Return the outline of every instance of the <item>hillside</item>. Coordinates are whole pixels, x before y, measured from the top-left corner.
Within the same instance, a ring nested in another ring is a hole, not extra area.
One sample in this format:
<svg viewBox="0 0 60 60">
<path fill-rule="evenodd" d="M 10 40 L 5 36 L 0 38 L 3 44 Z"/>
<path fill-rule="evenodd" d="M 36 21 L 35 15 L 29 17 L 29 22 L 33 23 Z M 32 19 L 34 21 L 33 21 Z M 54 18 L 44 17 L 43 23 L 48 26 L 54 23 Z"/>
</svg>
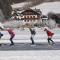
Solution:
<svg viewBox="0 0 60 60">
<path fill-rule="evenodd" d="M 50 12 L 56 13 L 60 13 L 60 7 L 59 9 L 60 5 L 60 2 L 50 2 L 46 3 L 43 3 L 36 6 L 32 7 L 33 9 L 36 8 L 41 10 L 44 15 L 48 14 Z"/>
</svg>

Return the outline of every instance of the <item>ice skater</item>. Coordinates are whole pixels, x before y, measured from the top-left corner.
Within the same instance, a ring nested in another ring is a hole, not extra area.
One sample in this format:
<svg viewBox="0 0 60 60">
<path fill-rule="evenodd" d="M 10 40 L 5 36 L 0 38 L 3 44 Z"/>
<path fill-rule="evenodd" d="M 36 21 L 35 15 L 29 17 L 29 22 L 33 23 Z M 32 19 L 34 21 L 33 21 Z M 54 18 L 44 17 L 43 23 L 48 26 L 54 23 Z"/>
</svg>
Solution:
<svg viewBox="0 0 60 60">
<path fill-rule="evenodd" d="M 0 40 L 3 35 L 0 31 Z M 3 27 L 0 26 L 0 30 L 3 30 Z"/>
<path fill-rule="evenodd" d="M 44 31 L 46 31 L 48 37 L 47 41 L 48 39 L 48 43 L 50 46 L 52 42 L 52 45 L 55 44 L 53 40 L 52 39 L 52 38 L 54 34 L 54 33 L 47 28 L 45 28 Z"/>
<path fill-rule="evenodd" d="M 34 43 L 34 37 L 36 33 L 34 28 L 29 28 L 31 33 L 31 35 L 30 39 L 32 42 L 33 45 Z"/>
<path fill-rule="evenodd" d="M 3 35 L 0 31 L 0 39 L 1 39 Z M 0 46 L 2 45 L 1 43 Z"/>
<path fill-rule="evenodd" d="M 9 28 L 7 30 L 10 35 L 10 39 L 9 39 L 11 42 L 10 46 L 13 45 L 14 45 L 13 39 L 15 36 L 15 32 L 14 34 L 13 29 Z"/>
</svg>

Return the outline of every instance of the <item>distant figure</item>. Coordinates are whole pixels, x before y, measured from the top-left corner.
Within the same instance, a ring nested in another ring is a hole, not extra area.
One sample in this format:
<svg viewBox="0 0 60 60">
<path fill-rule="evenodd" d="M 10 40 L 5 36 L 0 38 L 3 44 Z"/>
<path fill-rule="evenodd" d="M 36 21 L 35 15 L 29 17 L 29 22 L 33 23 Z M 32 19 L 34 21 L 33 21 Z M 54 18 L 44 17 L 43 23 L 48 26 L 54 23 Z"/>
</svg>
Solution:
<svg viewBox="0 0 60 60">
<path fill-rule="evenodd" d="M 49 46 L 51 41 L 53 46 L 54 43 L 55 44 L 53 40 L 52 39 L 52 38 L 54 34 L 53 32 L 46 28 L 43 30 L 46 31 L 48 37 L 47 41 L 48 39 L 48 42 Z"/>
<path fill-rule="evenodd" d="M 0 40 L 3 35 L 0 31 Z"/>
<path fill-rule="evenodd" d="M 0 21 L 0 40 L 3 36 L 3 32 L 2 34 L 1 32 L 4 28 L 2 23 Z M 0 46 L 2 45 L 1 43 Z"/>
<path fill-rule="evenodd" d="M 13 39 L 15 36 L 15 34 L 11 28 L 8 28 L 7 30 L 10 35 L 10 39 L 11 43 L 10 45 L 14 45 Z"/>
<path fill-rule="evenodd" d="M 0 31 L 0 39 L 1 39 L 3 35 Z M 2 45 L 1 43 L 0 46 Z"/>
<path fill-rule="evenodd" d="M 30 38 L 32 42 L 33 45 L 34 43 L 34 39 L 33 39 L 36 33 L 35 30 L 36 29 L 30 28 L 31 36 Z"/>
</svg>

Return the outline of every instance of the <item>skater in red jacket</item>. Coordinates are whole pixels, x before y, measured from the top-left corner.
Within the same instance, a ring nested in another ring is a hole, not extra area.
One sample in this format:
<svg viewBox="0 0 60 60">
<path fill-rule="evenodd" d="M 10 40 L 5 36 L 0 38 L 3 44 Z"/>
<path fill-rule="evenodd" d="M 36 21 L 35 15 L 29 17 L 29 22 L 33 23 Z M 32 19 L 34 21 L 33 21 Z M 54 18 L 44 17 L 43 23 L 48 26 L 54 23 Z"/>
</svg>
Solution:
<svg viewBox="0 0 60 60">
<path fill-rule="evenodd" d="M 14 34 L 13 29 L 9 28 L 7 30 L 10 35 L 10 39 L 11 43 L 10 45 L 14 45 L 14 43 L 12 39 L 15 37 L 15 32 Z"/>
<path fill-rule="evenodd" d="M 53 46 L 54 43 L 55 44 L 53 40 L 52 39 L 52 38 L 54 34 L 53 32 L 46 28 L 43 30 L 46 31 L 48 37 L 47 41 L 48 39 L 49 46 L 51 41 Z"/>
</svg>

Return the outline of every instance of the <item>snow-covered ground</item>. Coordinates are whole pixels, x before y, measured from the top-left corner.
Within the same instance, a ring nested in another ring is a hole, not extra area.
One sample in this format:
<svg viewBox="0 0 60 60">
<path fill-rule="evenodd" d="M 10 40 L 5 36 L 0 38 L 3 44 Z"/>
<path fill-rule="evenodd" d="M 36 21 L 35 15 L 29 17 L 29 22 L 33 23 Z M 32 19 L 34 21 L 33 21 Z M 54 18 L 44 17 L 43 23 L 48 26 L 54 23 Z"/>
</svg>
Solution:
<svg viewBox="0 0 60 60">
<path fill-rule="evenodd" d="M 21 8 L 28 4 L 31 4 L 31 2 L 27 3 L 29 2 L 21 2 L 23 3 L 19 3 L 11 5 L 13 9 Z"/>
<path fill-rule="evenodd" d="M 9 52 L 5 51 L 3 51 L 1 52 L 0 50 L 0 60 L 60 60 L 60 51 L 58 50 L 53 51 L 55 50 L 42 51 L 44 50 L 40 51 L 39 50 L 35 51 L 7 51 Z"/>
</svg>

